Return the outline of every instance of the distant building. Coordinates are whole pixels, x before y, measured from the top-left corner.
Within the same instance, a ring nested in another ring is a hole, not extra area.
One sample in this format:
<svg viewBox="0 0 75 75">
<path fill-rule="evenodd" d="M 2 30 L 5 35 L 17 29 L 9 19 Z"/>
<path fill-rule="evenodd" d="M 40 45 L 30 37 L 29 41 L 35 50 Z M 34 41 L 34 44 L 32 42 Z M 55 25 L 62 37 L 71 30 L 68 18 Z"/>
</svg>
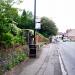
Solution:
<svg viewBox="0 0 75 75">
<path fill-rule="evenodd" d="M 75 29 L 68 29 L 64 35 L 66 37 L 72 41 L 75 41 Z"/>
<path fill-rule="evenodd" d="M 63 34 L 65 33 L 59 32 L 58 31 L 57 37 L 61 39 Z"/>
</svg>

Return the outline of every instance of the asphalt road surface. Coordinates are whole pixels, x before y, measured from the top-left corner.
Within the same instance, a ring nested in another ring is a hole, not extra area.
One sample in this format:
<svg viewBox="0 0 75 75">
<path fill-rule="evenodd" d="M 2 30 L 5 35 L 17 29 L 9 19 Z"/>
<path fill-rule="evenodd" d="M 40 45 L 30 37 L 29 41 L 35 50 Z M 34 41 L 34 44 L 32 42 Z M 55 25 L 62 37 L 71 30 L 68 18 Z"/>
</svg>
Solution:
<svg viewBox="0 0 75 75">
<path fill-rule="evenodd" d="M 58 49 L 64 64 L 66 70 L 68 74 L 69 75 L 75 75 L 75 42 L 60 42 L 62 43 L 58 43 Z"/>
</svg>

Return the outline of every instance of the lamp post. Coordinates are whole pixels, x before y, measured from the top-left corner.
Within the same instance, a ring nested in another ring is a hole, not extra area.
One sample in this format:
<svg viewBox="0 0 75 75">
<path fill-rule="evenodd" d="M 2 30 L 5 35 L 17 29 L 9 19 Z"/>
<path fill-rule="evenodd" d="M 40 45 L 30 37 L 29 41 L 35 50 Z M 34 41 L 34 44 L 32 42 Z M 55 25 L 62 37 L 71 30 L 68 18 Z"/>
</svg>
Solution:
<svg viewBox="0 0 75 75">
<path fill-rule="evenodd" d="M 36 57 L 36 40 L 35 36 L 36 34 L 35 29 L 36 31 L 35 27 L 36 23 L 36 0 L 34 0 L 34 43 L 33 44 L 29 44 L 30 51 L 29 52 L 29 56 L 32 57 Z"/>
<path fill-rule="evenodd" d="M 36 28 L 35 30 L 36 18 L 36 0 L 34 0 L 34 45 L 36 45 L 36 40 L 35 36 L 36 34 L 35 32 Z"/>
<path fill-rule="evenodd" d="M 29 55 L 31 57 L 36 57 L 36 36 L 35 38 L 36 34 L 36 29 L 40 28 L 39 23 L 41 22 L 38 22 L 40 21 L 36 22 L 36 0 L 34 0 L 34 44 L 30 44 L 29 47 L 30 48 Z M 37 26 L 38 26 L 38 27 L 37 28 Z"/>
</svg>

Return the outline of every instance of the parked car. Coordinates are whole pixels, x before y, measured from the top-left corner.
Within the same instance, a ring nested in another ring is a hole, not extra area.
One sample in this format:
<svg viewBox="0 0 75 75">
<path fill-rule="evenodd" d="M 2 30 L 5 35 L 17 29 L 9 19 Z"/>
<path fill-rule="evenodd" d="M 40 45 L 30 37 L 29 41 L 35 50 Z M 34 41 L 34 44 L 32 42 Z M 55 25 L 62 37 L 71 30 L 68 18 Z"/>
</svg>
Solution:
<svg viewBox="0 0 75 75">
<path fill-rule="evenodd" d="M 63 42 L 69 42 L 71 40 L 67 38 L 65 38 L 64 37 Z"/>
</svg>

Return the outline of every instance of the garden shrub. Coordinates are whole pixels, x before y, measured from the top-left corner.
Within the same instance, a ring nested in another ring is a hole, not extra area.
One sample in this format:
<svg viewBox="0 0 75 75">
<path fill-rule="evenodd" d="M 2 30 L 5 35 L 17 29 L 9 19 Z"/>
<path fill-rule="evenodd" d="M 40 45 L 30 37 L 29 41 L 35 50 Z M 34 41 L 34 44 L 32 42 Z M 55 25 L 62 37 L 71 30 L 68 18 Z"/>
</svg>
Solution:
<svg viewBox="0 0 75 75">
<path fill-rule="evenodd" d="M 13 39 L 14 43 L 17 44 L 23 44 L 24 43 L 24 39 L 23 36 L 14 36 Z"/>
<path fill-rule="evenodd" d="M 10 47 L 8 46 L 12 45 L 13 35 L 9 32 L 7 33 L 3 33 L 2 41 L 4 42 L 2 42 L 6 47 Z"/>
<path fill-rule="evenodd" d="M 10 62 L 5 65 L 5 66 L 7 70 L 9 70 L 13 68 L 13 67 L 21 62 L 27 58 L 26 52 L 25 54 L 23 51 L 20 51 L 16 53 L 12 56 L 13 57 L 8 60 Z"/>
<path fill-rule="evenodd" d="M 14 35 L 19 35 L 21 33 L 21 29 L 16 26 L 15 24 L 11 24 L 11 28 L 10 26 L 11 30 L 11 33 Z"/>
</svg>

